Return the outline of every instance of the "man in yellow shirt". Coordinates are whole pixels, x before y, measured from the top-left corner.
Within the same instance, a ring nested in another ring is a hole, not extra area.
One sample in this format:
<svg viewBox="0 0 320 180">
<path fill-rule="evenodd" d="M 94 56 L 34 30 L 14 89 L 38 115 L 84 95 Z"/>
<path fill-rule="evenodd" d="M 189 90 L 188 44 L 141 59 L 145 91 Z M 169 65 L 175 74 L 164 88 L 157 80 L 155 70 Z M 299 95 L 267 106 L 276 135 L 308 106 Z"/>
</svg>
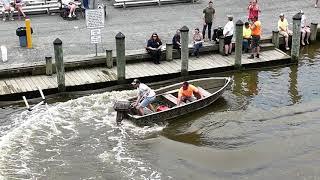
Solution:
<svg viewBox="0 0 320 180">
<path fill-rule="evenodd" d="M 251 42 L 251 36 L 252 30 L 251 32 L 250 26 L 248 22 L 246 22 L 243 28 L 243 48 L 245 52 L 248 52 L 249 50 L 249 46 Z"/>
<path fill-rule="evenodd" d="M 179 89 L 177 101 L 177 105 L 180 105 L 181 102 L 192 101 L 196 100 L 195 99 L 194 97 L 196 97 L 196 99 L 200 99 L 204 97 L 203 96 L 199 90 L 199 89 L 185 81 L 182 85 L 183 86 Z"/>
<path fill-rule="evenodd" d="M 278 26 L 279 34 L 283 35 L 285 39 L 285 46 L 286 50 L 289 50 L 290 49 L 288 45 L 289 36 L 292 35 L 292 31 L 290 30 L 289 30 L 288 26 L 288 22 L 286 18 L 285 19 L 283 12 L 282 14 L 281 12 L 280 17 L 278 21 Z"/>
</svg>

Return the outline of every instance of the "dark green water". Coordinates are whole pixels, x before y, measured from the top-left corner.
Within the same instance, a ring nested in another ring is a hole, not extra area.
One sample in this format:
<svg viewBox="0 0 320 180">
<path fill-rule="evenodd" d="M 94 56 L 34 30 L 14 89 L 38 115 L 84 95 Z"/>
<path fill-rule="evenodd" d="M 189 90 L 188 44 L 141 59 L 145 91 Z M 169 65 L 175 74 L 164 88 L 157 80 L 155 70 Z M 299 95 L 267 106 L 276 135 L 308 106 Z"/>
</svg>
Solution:
<svg viewBox="0 0 320 180">
<path fill-rule="evenodd" d="M 182 117 L 164 126 L 159 126 L 139 128 L 128 122 L 124 122 L 123 126 L 119 127 L 115 125 L 115 113 L 112 107 L 115 100 L 132 96 L 135 91 L 108 92 L 74 98 L 65 102 L 54 102 L 54 97 L 48 108 L 43 107 L 31 113 L 26 111 L 19 105 L 9 106 L 1 109 L 0 128 L 0 179 L 183 179 L 289 179 L 320 179 L 320 95 L 319 69 L 320 65 L 320 43 L 311 47 L 305 47 L 301 53 L 301 59 L 298 64 L 287 67 L 279 67 L 224 74 L 233 77 L 234 81 L 232 88 L 228 91 L 213 105 L 191 115 Z"/>
</svg>

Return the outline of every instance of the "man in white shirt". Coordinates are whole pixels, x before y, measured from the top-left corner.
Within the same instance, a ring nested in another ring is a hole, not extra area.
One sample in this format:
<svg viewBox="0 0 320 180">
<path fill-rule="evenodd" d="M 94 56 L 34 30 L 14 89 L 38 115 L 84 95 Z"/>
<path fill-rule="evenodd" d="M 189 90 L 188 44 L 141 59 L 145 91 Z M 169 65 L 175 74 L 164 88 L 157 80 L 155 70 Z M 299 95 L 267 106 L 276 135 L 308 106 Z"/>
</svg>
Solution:
<svg viewBox="0 0 320 180">
<path fill-rule="evenodd" d="M 153 111 L 155 111 L 152 105 L 151 104 L 155 99 L 156 95 L 154 91 L 149 87 L 146 85 L 142 83 L 137 79 L 134 79 L 132 83 L 130 84 L 135 88 L 137 88 L 138 92 L 137 96 L 138 96 L 136 101 L 133 105 L 138 111 L 139 115 L 143 116 L 144 114 L 144 108 L 148 106 L 149 109 Z"/>
<path fill-rule="evenodd" d="M 233 36 L 234 29 L 233 16 L 231 15 L 226 16 L 228 17 L 228 23 L 224 26 L 223 33 L 224 37 L 225 51 L 225 56 L 227 56 L 231 54 L 232 50 L 232 43 L 231 43 Z"/>
<path fill-rule="evenodd" d="M 299 13 L 301 14 L 301 32 L 302 34 L 301 39 L 301 43 L 304 47 L 306 41 L 307 44 L 309 44 L 309 40 L 311 33 L 310 27 L 308 26 L 307 25 L 307 20 L 305 15 L 303 11 L 301 9 Z"/>
<path fill-rule="evenodd" d="M 0 0 L 0 4 L 3 4 L 2 12 L 3 16 L 3 21 L 6 21 L 6 15 L 9 14 L 9 20 L 13 21 L 14 20 L 13 18 L 14 8 L 11 6 L 10 1 L 11 0 Z"/>
</svg>

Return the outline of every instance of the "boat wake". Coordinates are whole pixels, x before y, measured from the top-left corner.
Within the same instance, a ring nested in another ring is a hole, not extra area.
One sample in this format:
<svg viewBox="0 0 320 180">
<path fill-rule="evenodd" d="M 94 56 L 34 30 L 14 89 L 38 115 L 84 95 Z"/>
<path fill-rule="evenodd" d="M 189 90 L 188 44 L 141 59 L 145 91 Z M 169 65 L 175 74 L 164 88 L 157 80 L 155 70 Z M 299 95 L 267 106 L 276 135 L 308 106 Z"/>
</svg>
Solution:
<svg viewBox="0 0 320 180">
<path fill-rule="evenodd" d="M 116 92 L 106 92 L 106 93 L 87 96 L 61 103 L 52 104 L 47 108 L 43 106 L 31 112 L 25 111 L 21 113 L 12 114 L 10 118 L 10 123 L 0 127 L 3 131 L 0 138 L 0 179 L 5 178 L 11 179 L 20 178 L 24 179 L 45 178 L 58 178 L 52 174 L 59 174 L 59 179 L 78 178 L 91 179 L 111 177 L 106 173 L 100 173 L 106 175 L 97 175 L 97 170 L 101 171 L 93 162 L 100 161 L 99 166 L 108 168 L 101 170 L 107 172 L 111 169 L 117 171 L 116 176 L 121 177 L 147 179 L 161 179 L 161 173 L 156 170 L 141 157 L 136 156 L 136 150 L 130 150 L 137 143 L 158 134 L 165 127 L 161 126 L 145 127 L 141 128 L 135 126 L 129 122 L 123 121 L 123 126 L 117 126 L 115 119 L 116 113 L 113 109 L 114 102 L 118 99 L 125 99 L 133 95 L 135 91 L 126 91 Z M 87 168 L 86 172 L 73 173 L 83 168 Z"/>
</svg>

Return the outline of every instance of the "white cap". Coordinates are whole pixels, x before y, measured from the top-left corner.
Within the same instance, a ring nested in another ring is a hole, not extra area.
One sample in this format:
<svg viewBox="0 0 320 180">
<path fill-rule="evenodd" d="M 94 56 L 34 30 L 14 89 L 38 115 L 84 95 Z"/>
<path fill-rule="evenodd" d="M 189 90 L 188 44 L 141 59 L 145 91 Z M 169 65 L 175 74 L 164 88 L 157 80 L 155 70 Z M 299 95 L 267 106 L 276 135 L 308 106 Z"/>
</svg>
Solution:
<svg viewBox="0 0 320 180">
<path fill-rule="evenodd" d="M 285 15 L 283 14 L 282 12 L 279 16 L 281 17 Z"/>
</svg>

